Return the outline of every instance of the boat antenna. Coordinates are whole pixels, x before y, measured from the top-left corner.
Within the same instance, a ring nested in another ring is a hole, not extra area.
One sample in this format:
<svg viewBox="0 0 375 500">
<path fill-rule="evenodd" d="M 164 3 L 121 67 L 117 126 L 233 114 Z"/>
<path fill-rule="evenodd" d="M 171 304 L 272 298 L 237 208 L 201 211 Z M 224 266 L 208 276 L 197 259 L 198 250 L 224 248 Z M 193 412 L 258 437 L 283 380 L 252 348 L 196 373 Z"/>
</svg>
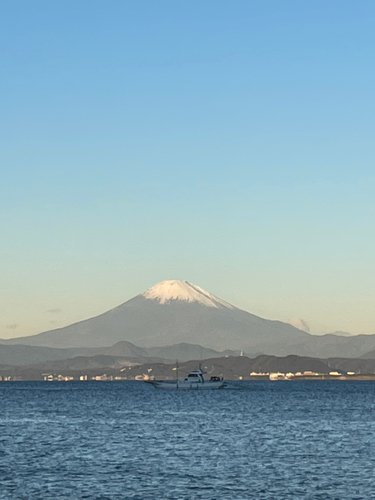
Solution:
<svg viewBox="0 0 375 500">
<path fill-rule="evenodd" d="M 178 359 L 176 359 L 176 379 L 178 383 L 179 374 L 178 371 L 179 370 Z"/>
</svg>

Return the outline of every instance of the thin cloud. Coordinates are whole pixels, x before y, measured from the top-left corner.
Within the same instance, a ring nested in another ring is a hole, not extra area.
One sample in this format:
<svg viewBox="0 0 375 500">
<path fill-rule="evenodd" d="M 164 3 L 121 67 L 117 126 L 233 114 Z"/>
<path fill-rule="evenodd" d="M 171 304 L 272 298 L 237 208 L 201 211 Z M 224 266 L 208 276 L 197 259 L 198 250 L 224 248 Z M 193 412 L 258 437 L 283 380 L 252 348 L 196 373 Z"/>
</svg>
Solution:
<svg viewBox="0 0 375 500">
<path fill-rule="evenodd" d="M 63 312 L 62 309 L 58 308 L 53 308 L 46 311 L 48 313 L 54 314 Z"/>
<path fill-rule="evenodd" d="M 308 333 L 310 332 L 310 328 L 308 324 L 302 319 L 297 317 L 292 317 L 294 318 L 290 318 L 285 321 L 286 322 L 299 329 Z"/>
<path fill-rule="evenodd" d="M 18 324 L 10 324 L 5 326 L 6 329 L 15 330 L 18 326 Z"/>
</svg>

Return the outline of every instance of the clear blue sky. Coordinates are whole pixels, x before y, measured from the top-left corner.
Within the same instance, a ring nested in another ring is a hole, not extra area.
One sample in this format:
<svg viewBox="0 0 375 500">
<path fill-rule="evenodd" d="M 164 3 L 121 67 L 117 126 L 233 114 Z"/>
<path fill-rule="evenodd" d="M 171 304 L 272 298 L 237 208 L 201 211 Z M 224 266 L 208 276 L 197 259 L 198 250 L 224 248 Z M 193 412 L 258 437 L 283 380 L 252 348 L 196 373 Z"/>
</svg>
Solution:
<svg viewBox="0 0 375 500">
<path fill-rule="evenodd" d="M 14 1 L 2 2 L 0 22 L 0 163 L 1 167 L 0 200 L 1 267 L 0 276 L 0 337 L 21 336 L 60 326 L 106 311 L 163 279 L 186 279 L 253 313 L 272 319 L 303 318 L 314 332 L 341 330 L 375 333 L 375 247 L 374 226 L 375 202 L 374 140 L 375 110 L 375 3 L 371 1 L 186 1 Z"/>
</svg>

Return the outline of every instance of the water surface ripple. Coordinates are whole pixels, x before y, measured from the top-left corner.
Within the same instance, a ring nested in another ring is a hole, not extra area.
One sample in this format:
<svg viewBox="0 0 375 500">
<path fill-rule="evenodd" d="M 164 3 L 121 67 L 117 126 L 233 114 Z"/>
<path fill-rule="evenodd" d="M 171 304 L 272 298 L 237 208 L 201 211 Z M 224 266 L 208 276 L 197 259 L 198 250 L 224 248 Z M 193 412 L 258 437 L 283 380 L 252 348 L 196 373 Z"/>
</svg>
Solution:
<svg viewBox="0 0 375 500">
<path fill-rule="evenodd" d="M 162 391 L 140 382 L 13 382 L 0 384 L 1 409 L 0 420 L 0 499 L 34 500 L 57 499 L 249 499 L 265 500 L 286 499 L 375 499 L 375 383 L 362 381 L 239 382 L 222 391 Z"/>
</svg>

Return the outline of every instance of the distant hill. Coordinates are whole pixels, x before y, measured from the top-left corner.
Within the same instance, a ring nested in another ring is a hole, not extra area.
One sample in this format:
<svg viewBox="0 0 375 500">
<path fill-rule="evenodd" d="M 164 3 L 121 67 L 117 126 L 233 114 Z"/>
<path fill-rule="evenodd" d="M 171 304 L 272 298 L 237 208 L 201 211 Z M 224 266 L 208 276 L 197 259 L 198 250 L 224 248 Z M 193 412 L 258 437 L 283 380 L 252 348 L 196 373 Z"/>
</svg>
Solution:
<svg viewBox="0 0 375 500">
<path fill-rule="evenodd" d="M 239 352 L 229 350 L 221 352 L 205 348 L 199 345 L 183 343 L 164 347 L 144 348 L 139 347 L 129 342 L 121 341 L 109 347 L 95 348 L 68 348 L 64 349 L 35 346 L 21 345 L 0 345 L 0 365 L 28 365 L 50 361 L 65 360 L 71 359 L 78 356 L 85 357 L 89 357 L 102 355 L 120 357 L 130 359 L 134 362 L 141 363 L 149 359 L 157 359 L 161 362 L 170 362 L 175 360 L 186 361 L 192 359 L 204 359 L 228 355 L 238 355 Z"/>
<path fill-rule="evenodd" d="M 361 357 L 360 355 L 360 358 L 365 359 L 375 359 L 375 350 L 374 350 L 372 351 L 371 351 L 362 355 Z"/>
</svg>

